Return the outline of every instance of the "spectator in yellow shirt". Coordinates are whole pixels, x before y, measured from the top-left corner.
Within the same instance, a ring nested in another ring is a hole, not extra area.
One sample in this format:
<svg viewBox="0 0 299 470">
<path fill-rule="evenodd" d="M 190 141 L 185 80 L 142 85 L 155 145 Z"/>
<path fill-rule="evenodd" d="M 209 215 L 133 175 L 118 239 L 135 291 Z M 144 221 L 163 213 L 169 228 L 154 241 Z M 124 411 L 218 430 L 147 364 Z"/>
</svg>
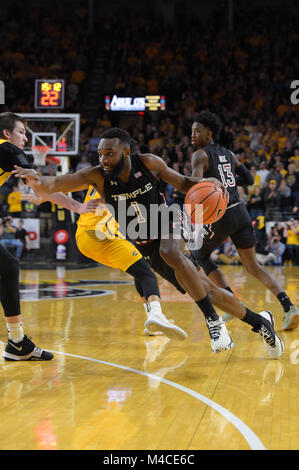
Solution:
<svg viewBox="0 0 299 470">
<path fill-rule="evenodd" d="M 248 197 L 249 197 L 253 194 L 255 187 L 260 187 L 261 185 L 261 177 L 257 172 L 256 167 L 252 165 L 250 169 L 250 171 L 254 178 L 254 183 L 251 185 L 247 187 L 248 191 Z"/>
<path fill-rule="evenodd" d="M 285 256 L 287 260 L 292 260 L 292 265 L 299 265 L 299 221 L 291 218 L 290 220 L 286 222 L 286 226 L 284 232 L 284 237 L 287 237 L 286 244 L 286 256 Z"/>
<path fill-rule="evenodd" d="M 20 217 L 20 216 L 22 209 L 21 193 L 19 190 L 18 186 L 13 186 L 13 190 L 8 196 L 7 202 L 9 207 L 8 211 L 12 216 L 16 217 Z"/>
</svg>

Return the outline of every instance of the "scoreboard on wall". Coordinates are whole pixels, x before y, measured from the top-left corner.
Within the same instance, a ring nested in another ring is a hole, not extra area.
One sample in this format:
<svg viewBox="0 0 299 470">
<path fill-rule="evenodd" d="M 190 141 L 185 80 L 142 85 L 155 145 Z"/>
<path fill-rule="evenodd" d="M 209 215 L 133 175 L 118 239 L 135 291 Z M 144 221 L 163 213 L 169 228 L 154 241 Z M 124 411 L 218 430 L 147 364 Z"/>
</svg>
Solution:
<svg viewBox="0 0 299 470">
<path fill-rule="evenodd" d="M 64 106 L 64 99 L 65 87 L 64 80 L 56 79 L 35 79 L 35 108 L 40 109 L 62 109 Z"/>
<path fill-rule="evenodd" d="M 135 112 L 154 111 L 166 111 L 166 103 L 165 96 L 157 95 L 148 95 L 141 97 L 120 97 L 116 95 L 112 95 L 112 99 L 109 95 L 105 95 L 105 109 L 108 111 Z"/>
</svg>

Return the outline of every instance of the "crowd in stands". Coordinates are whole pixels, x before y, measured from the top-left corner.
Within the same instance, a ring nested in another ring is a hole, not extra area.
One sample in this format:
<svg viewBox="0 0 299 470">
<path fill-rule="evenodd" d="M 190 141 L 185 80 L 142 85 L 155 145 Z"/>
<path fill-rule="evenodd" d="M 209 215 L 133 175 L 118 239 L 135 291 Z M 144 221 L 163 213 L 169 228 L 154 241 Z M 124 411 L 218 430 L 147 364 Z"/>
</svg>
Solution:
<svg viewBox="0 0 299 470">
<path fill-rule="evenodd" d="M 96 38 L 88 33 L 86 25 L 87 12 L 86 8 L 78 6 L 70 9 L 66 6 L 59 8 L 49 8 L 50 4 L 42 3 L 33 7 L 12 4 L 3 8 L 0 23 L 0 38 L 2 47 L 0 55 L 0 72 L 1 78 L 5 77 L 6 87 L 5 104 L 2 111 L 10 111 L 12 107 L 15 112 L 30 113 L 34 112 L 34 87 L 35 79 L 45 78 L 50 79 L 56 78 L 64 79 L 66 88 L 64 112 L 80 112 L 85 94 L 86 79 L 93 62 Z"/>
<path fill-rule="evenodd" d="M 108 51 L 105 63 L 105 82 L 102 94 L 116 94 L 120 96 L 143 96 L 148 93 L 166 95 L 166 112 L 146 113 L 132 121 L 122 121 L 136 143 L 136 151 L 158 154 L 174 169 L 186 175 L 191 174 L 191 159 L 193 148 L 189 141 L 194 111 L 208 109 L 221 117 L 224 126 L 220 141 L 234 152 L 237 158 L 249 168 L 255 178 L 253 186 L 239 188 L 240 197 L 246 205 L 256 227 L 258 255 L 261 263 L 281 264 L 289 260 L 299 265 L 299 133 L 298 106 L 291 101 L 291 82 L 296 78 L 295 71 L 299 69 L 296 47 L 298 36 L 297 26 L 299 17 L 295 2 L 287 7 L 261 4 L 256 8 L 243 6 L 234 10 L 234 32 L 228 32 L 225 1 L 207 22 L 186 11 L 178 12 L 172 24 L 155 12 L 139 15 L 125 10 L 101 20 Z M 65 78 L 69 91 L 65 112 L 79 112 L 84 94 L 84 87 L 94 51 L 90 45 L 96 43 L 96 32 L 91 39 L 84 28 L 79 27 L 83 20 L 83 11 L 79 9 L 75 13 L 77 23 L 61 28 L 59 14 L 53 23 L 50 16 L 43 20 L 33 10 L 26 13 L 17 30 L 12 20 L 9 24 L 9 34 L 0 33 L 4 44 L 2 55 L 6 53 L 8 61 L 0 61 L 5 73 L 13 73 L 16 92 L 13 102 L 14 110 L 25 111 L 32 110 L 31 91 L 28 87 L 29 78 L 40 78 L 41 74 L 52 72 L 51 77 Z M 99 106 L 98 119 L 92 125 L 82 117 L 80 140 L 80 154 L 77 159 L 72 159 L 72 171 L 98 163 L 97 147 L 101 133 L 107 128 L 119 124 L 117 113 L 104 112 L 104 104 Z M 6 204 L 7 213 L 20 212 L 20 188 L 13 187 L 14 181 L 5 195 L 0 195 Z M 239 262 L 229 239 L 215 254 L 219 262 Z M 169 185 L 165 188 L 170 203 L 183 204 L 184 196 Z M 22 47 L 17 47 L 19 37 L 29 25 L 33 26 L 24 38 Z M 84 195 L 81 191 L 73 195 L 81 200 Z M 46 172 L 55 172 L 55 165 L 50 165 Z M 42 51 L 41 55 L 33 54 L 38 46 Z M 275 227 L 276 233 L 268 228 L 270 221 Z M 64 49 L 63 60 L 59 52 Z"/>
<path fill-rule="evenodd" d="M 261 265 L 268 265 L 281 266 L 285 264 L 299 266 L 299 220 L 291 218 L 283 223 L 273 223 L 267 233 L 263 218 L 258 216 L 258 220 L 253 221 L 256 240 L 256 244 L 255 248 L 258 261 Z M 237 249 L 230 239 L 228 239 L 210 255 L 217 264 L 241 264 L 240 258 Z"/>
</svg>

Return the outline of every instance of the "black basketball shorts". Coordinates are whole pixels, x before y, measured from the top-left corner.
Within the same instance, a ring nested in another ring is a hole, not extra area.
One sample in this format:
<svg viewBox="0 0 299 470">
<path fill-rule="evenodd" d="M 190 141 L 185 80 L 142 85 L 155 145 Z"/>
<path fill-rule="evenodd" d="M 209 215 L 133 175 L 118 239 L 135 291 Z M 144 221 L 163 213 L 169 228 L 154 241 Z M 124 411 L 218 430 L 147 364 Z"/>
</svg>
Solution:
<svg viewBox="0 0 299 470">
<path fill-rule="evenodd" d="M 187 242 L 189 235 L 188 227 L 184 215 L 182 211 L 177 211 L 175 219 L 171 216 L 165 225 L 162 221 L 159 239 L 153 240 L 148 243 L 140 244 L 136 242 L 135 245 L 154 271 L 160 275 L 163 278 L 172 284 L 178 290 L 185 295 L 186 292 L 176 279 L 174 269 L 166 263 L 160 254 L 160 244 L 161 238 L 167 238 L 168 234 L 172 239 L 174 234 Z M 198 266 L 197 260 L 193 257 L 191 252 L 185 254 L 195 266 Z"/>
<path fill-rule="evenodd" d="M 169 282 L 174 286 L 182 293 L 185 294 L 186 292 L 179 283 L 176 278 L 175 273 L 172 267 L 168 265 L 160 255 L 160 238 L 147 244 L 139 245 L 136 244 L 136 246 L 145 259 L 154 271 Z"/>
<path fill-rule="evenodd" d="M 199 262 L 209 257 L 212 251 L 219 247 L 229 236 L 237 249 L 244 249 L 253 247 L 256 242 L 252 226 L 252 220 L 244 204 L 241 203 L 233 207 L 228 208 L 223 217 L 217 222 L 211 225 L 211 229 L 212 233 L 209 238 L 204 239 L 202 248 L 197 251 L 197 258 Z"/>
</svg>

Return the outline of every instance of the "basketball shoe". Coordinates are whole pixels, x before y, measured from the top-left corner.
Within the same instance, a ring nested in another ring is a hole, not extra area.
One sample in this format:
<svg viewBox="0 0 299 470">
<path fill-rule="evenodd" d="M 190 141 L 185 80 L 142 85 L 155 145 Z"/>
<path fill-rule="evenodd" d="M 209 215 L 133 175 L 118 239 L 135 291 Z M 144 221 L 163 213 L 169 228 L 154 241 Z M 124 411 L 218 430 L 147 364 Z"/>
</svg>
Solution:
<svg viewBox="0 0 299 470">
<path fill-rule="evenodd" d="M 215 353 L 225 350 L 231 349 L 235 346 L 230 335 L 222 318 L 220 318 L 217 320 L 206 319 L 206 323 L 208 328 L 211 339 L 211 343 L 212 351 Z"/>
<path fill-rule="evenodd" d="M 52 353 L 41 349 L 35 346 L 35 345 L 31 340 L 31 338 L 25 335 L 22 341 L 19 342 L 15 342 L 9 339 L 3 354 L 4 359 L 8 361 L 13 361 L 36 360 L 50 360 L 54 357 Z"/>
<path fill-rule="evenodd" d="M 299 323 L 299 311 L 297 307 L 293 305 L 292 305 L 289 310 L 288 312 L 285 312 L 284 325 L 283 323 L 282 329 L 283 331 L 287 331 L 296 329 Z"/>
<path fill-rule="evenodd" d="M 276 333 L 274 329 L 274 319 L 272 314 L 268 311 L 263 311 L 258 313 L 261 317 L 261 326 L 257 329 L 252 329 L 253 332 L 259 333 L 263 340 L 267 350 L 270 356 L 274 358 L 279 357 L 283 354 L 284 348 L 283 343 L 281 339 Z"/>
<path fill-rule="evenodd" d="M 151 332 L 162 332 L 168 337 L 172 339 L 184 340 L 188 337 L 187 333 L 182 329 L 176 325 L 172 322 L 168 320 L 162 312 L 160 304 L 157 300 L 150 303 L 150 309 L 149 316 L 145 324 L 145 329 L 147 329 Z"/>
<path fill-rule="evenodd" d="M 149 329 L 145 328 L 144 330 L 144 334 L 148 336 L 152 336 L 163 335 L 163 333 L 159 331 L 150 331 Z M 146 314 L 148 320 L 150 313 L 150 305 L 146 303 L 144 303 L 144 307 Z"/>
</svg>

